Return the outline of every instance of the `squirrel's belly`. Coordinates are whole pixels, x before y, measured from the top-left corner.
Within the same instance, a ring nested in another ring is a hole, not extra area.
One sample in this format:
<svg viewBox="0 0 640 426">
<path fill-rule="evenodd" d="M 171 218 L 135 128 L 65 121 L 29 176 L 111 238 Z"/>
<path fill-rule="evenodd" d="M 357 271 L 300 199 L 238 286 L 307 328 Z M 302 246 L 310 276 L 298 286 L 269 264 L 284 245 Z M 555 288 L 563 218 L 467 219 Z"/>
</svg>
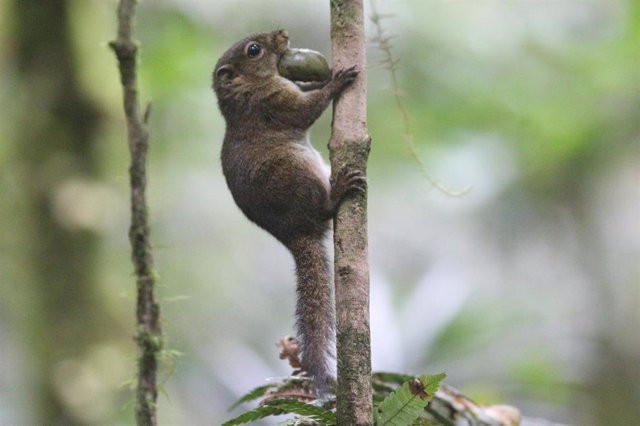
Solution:
<svg viewBox="0 0 640 426">
<path fill-rule="evenodd" d="M 304 141 L 298 146 L 297 155 L 307 163 L 311 172 L 324 184 L 328 194 L 330 191 L 330 180 L 331 170 L 329 165 L 325 161 L 321 155 L 311 144 L 307 135 Z"/>
</svg>

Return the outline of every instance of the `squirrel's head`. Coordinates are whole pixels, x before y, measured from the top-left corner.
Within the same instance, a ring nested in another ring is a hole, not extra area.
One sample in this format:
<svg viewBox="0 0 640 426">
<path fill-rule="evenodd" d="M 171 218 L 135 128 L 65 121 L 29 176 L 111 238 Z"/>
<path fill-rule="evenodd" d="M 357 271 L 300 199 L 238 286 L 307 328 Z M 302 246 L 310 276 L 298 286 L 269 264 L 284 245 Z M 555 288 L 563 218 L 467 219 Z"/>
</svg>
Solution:
<svg viewBox="0 0 640 426">
<path fill-rule="evenodd" d="M 278 30 L 271 32 L 252 35 L 236 43 L 226 51 L 218 61 L 213 73 L 213 87 L 218 97 L 222 98 L 234 93 L 234 87 L 243 86 L 265 79 L 278 74 L 278 62 L 280 58 L 287 50 L 289 46 L 289 37 L 286 30 Z"/>
</svg>

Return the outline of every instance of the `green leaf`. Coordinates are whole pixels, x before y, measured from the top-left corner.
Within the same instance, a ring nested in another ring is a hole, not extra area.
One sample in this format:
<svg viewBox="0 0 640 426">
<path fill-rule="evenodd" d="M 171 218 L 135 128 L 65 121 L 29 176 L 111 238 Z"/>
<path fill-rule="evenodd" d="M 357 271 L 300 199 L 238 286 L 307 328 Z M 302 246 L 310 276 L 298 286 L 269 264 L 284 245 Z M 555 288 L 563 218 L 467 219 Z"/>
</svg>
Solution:
<svg viewBox="0 0 640 426">
<path fill-rule="evenodd" d="M 446 378 L 446 373 L 440 373 L 435 375 L 423 375 L 419 378 L 421 382 L 425 388 L 425 390 L 429 396 L 429 400 L 431 400 L 437 391 L 441 382 Z"/>
<path fill-rule="evenodd" d="M 446 377 L 445 373 L 434 375 L 424 375 L 417 379 L 413 379 L 405 382 L 397 389 L 381 402 L 375 412 L 376 416 L 376 424 L 379 426 L 404 426 L 412 424 L 423 413 L 426 406 L 435 394 L 441 381 Z"/>
<path fill-rule="evenodd" d="M 266 417 L 274 415 L 286 414 L 280 408 L 267 405 L 264 405 L 252 410 L 246 412 L 237 417 L 226 422 L 221 425 L 224 426 L 231 426 L 243 424 L 247 423 Z"/>
<path fill-rule="evenodd" d="M 277 406 L 287 413 L 293 413 L 307 417 L 319 422 L 323 425 L 331 426 L 336 424 L 336 418 L 335 413 L 330 410 L 320 406 L 306 403 L 296 400 L 276 400 L 269 403 L 270 406 Z"/>
<path fill-rule="evenodd" d="M 336 424 L 336 420 L 335 413 L 325 408 L 295 400 L 286 400 L 284 399 L 271 401 L 253 410 L 246 412 L 235 418 L 224 423 L 223 426 L 232 426 L 251 422 L 268 416 L 288 414 L 297 414 L 311 419 L 318 422 L 323 425 L 332 426 Z"/>
<path fill-rule="evenodd" d="M 240 405 L 246 402 L 252 401 L 265 395 L 268 390 L 277 386 L 273 384 L 266 384 L 268 385 L 263 385 L 255 388 L 248 392 L 235 402 L 228 410 L 230 411 L 234 409 Z"/>
</svg>

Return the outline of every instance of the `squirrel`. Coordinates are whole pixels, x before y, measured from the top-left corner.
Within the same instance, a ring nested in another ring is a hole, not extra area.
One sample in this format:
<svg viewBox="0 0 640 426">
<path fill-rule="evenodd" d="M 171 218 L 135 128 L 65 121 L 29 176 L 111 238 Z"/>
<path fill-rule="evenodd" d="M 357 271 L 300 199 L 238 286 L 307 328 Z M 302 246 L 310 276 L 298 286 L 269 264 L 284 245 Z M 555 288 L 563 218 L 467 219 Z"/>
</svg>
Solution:
<svg viewBox="0 0 640 426">
<path fill-rule="evenodd" d="M 366 180 L 362 173 L 345 166 L 330 180 L 330 168 L 310 143 L 308 131 L 333 99 L 356 79 L 359 72 L 353 67 L 335 72 L 329 80 L 321 82 L 294 82 L 281 76 L 278 70 L 278 61 L 289 47 L 289 35 L 283 30 L 251 35 L 236 43 L 225 52 L 218 61 L 213 72 L 213 87 L 218 99 L 219 108 L 227 124 L 221 152 L 222 170 L 234 200 L 246 217 L 278 239 L 292 253 L 296 266 L 297 286 L 296 321 L 303 370 L 312 377 L 315 390 L 323 396 L 334 382 L 335 340 L 335 316 L 332 295 L 332 276 L 326 240 L 339 204 L 348 193 L 365 190 Z"/>
</svg>

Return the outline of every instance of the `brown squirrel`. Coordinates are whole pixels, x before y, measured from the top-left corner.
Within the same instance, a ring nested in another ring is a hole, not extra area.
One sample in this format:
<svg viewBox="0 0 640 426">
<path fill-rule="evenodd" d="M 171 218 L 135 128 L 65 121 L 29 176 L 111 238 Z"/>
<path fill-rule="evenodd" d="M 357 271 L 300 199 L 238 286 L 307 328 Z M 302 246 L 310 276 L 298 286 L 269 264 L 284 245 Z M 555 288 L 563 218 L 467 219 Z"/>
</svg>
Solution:
<svg viewBox="0 0 640 426">
<path fill-rule="evenodd" d="M 352 191 L 363 191 L 367 182 L 362 174 L 343 167 L 330 182 L 330 169 L 309 142 L 308 131 L 333 99 L 354 81 L 359 73 L 353 67 L 333 73 L 332 79 L 322 82 L 294 82 L 282 77 L 278 71 L 278 62 L 289 46 L 289 35 L 284 29 L 271 32 L 252 35 L 236 43 L 224 53 L 217 63 L 213 75 L 213 85 L 221 112 L 227 123 L 221 155 L 223 172 L 235 202 L 247 217 L 274 236 L 290 250 L 295 261 L 297 280 L 297 296 L 296 313 L 298 337 L 301 346 L 303 370 L 311 376 L 317 392 L 322 395 L 333 382 L 333 364 L 335 357 L 335 316 L 332 298 L 332 277 L 325 240 L 331 228 L 331 221 L 343 197 Z"/>
</svg>

